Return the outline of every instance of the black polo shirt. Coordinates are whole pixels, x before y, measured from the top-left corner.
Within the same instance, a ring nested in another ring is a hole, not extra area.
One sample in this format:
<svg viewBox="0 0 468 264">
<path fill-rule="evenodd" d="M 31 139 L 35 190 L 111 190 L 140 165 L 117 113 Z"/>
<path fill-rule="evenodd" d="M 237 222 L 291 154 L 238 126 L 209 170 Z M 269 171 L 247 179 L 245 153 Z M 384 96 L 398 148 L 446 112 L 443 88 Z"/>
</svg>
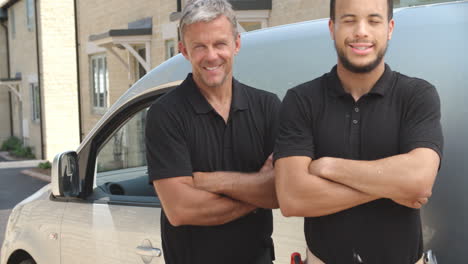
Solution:
<svg viewBox="0 0 468 264">
<path fill-rule="evenodd" d="M 337 74 L 336 66 L 327 74 L 289 90 L 284 99 L 280 112 L 280 122 L 274 160 L 290 156 L 306 156 L 316 159 L 327 156 L 358 160 L 375 160 L 408 152 L 419 147 L 431 148 L 441 155 L 443 142 L 440 120 L 440 101 L 435 87 L 423 80 L 409 77 L 393 71 L 386 64 L 384 73 L 369 93 L 363 96 L 356 102 L 343 88 Z M 394 264 L 413 264 L 421 257 L 423 245 L 419 210 L 411 209 L 400 205 L 389 199 L 381 199 L 327 216 L 305 218 L 305 237 L 309 249 L 327 264 L 343 264 L 352 263 L 353 252 L 359 254 L 365 263 Z"/>
<path fill-rule="evenodd" d="M 272 151 L 277 128 L 280 101 L 275 94 L 252 88 L 233 80 L 233 92 L 229 117 L 227 124 L 201 94 L 190 73 L 182 84 L 155 102 L 148 111 L 146 135 L 148 169 L 150 181 L 179 176 L 192 176 L 192 172 L 234 171 L 243 172 L 258 172 Z M 272 222 L 272 210 L 259 209 L 254 212 L 224 225 L 207 227 L 197 226 L 173 227 L 162 212 L 161 229 L 164 254 L 167 264 L 252 263 L 266 248 L 271 246 Z"/>
</svg>

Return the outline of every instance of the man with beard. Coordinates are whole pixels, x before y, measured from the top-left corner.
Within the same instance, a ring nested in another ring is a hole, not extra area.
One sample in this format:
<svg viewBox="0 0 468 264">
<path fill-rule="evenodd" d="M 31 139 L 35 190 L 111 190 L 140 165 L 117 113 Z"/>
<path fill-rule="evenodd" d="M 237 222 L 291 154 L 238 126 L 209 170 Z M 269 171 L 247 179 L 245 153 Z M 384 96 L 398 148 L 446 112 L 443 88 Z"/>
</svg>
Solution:
<svg viewBox="0 0 468 264">
<path fill-rule="evenodd" d="M 149 179 L 154 185 L 162 204 L 161 231 L 164 255 L 166 264 L 214 264 L 222 263 L 271 264 L 273 259 L 272 228 L 272 208 L 278 208 L 271 155 L 273 149 L 280 102 L 276 95 L 244 85 L 233 78 L 232 71 L 234 57 L 240 50 L 240 36 L 237 31 L 235 14 L 230 4 L 224 0 L 195 0 L 189 2 L 182 12 L 179 49 L 192 66 L 192 70 L 183 83 L 154 103 L 148 112 L 147 118 L 146 139 Z"/>
<path fill-rule="evenodd" d="M 423 80 L 409 77 L 393 71 L 384 62 L 383 58 L 394 27 L 392 0 L 331 0 L 329 28 L 338 56 L 337 65 L 327 74 L 289 90 L 283 101 L 280 113 L 280 124 L 274 153 L 277 192 L 281 210 L 285 216 L 305 216 L 305 234 L 308 247 L 308 263 L 347 264 L 351 263 L 408 264 L 421 263 L 423 244 L 419 209 L 428 201 L 439 167 L 443 145 L 440 118 L 440 103 L 435 87 Z"/>
</svg>

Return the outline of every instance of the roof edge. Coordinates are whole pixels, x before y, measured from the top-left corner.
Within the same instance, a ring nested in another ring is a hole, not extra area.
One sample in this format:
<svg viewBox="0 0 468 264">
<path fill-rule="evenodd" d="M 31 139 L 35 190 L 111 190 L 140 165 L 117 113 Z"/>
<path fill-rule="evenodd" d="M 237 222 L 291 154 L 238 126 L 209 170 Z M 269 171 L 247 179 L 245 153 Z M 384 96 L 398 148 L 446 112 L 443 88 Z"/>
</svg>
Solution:
<svg viewBox="0 0 468 264">
<path fill-rule="evenodd" d="M 20 0 L 0 0 L 0 8 L 2 8 L 6 9 L 10 7 L 15 4 L 15 3 L 19 1 Z"/>
<path fill-rule="evenodd" d="M 106 32 L 89 36 L 89 41 L 94 41 L 109 37 L 129 36 L 148 35 L 152 35 L 152 28 L 137 28 L 135 29 L 112 29 Z"/>
<path fill-rule="evenodd" d="M 21 79 L 23 78 L 18 78 L 19 77 L 15 78 L 0 78 L 0 82 L 15 82 L 23 80 Z"/>
</svg>

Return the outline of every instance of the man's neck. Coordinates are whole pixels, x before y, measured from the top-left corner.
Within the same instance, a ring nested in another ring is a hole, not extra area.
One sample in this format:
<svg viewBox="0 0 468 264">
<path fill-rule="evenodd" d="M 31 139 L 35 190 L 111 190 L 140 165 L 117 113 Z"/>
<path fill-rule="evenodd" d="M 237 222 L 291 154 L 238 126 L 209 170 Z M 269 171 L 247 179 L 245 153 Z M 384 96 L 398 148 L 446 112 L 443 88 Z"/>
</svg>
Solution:
<svg viewBox="0 0 468 264">
<path fill-rule="evenodd" d="M 194 80 L 200 90 L 201 93 L 212 107 L 213 107 L 218 114 L 222 116 L 225 121 L 227 122 L 229 115 L 232 99 L 232 76 L 228 76 L 225 81 L 222 85 L 213 87 L 204 85 L 201 81 L 200 83 L 194 76 Z"/>
<path fill-rule="evenodd" d="M 343 87 L 345 91 L 351 94 L 355 101 L 358 101 L 361 97 L 369 92 L 374 86 L 383 74 L 385 70 L 385 65 L 383 61 L 374 69 L 370 72 L 366 73 L 356 73 L 352 72 L 347 69 L 339 62 L 337 66 L 337 73 Z"/>
</svg>

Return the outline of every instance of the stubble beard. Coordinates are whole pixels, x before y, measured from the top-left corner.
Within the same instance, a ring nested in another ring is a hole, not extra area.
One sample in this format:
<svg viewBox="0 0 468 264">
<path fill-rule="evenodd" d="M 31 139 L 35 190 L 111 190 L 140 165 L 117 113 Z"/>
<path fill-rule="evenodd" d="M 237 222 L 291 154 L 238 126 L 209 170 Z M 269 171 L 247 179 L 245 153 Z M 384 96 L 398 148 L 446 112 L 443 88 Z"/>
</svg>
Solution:
<svg viewBox="0 0 468 264">
<path fill-rule="evenodd" d="M 334 44 L 337 55 L 339 60 L 345 69 L 349 70 L 350 72 L 363 74 L 364 73 L 368 73 L 374 70 L 382 61 L 386 53 L 388 47 L 388 43 L 385 44 L 385 48 L 380 50 L 377 54 L 377 56 L 374 60 L 367 64 L 362 66 L 353 64 L 346 56 L 343 50 L 338 47 L 337 48 L 336 41 L 335 40 Z"/>
<path fill-rule="evenodd" d="M 228 73 L 224 73 L 224 75 L 220 81 L 218 82 L 210 82 L 204 78 L 204 76 L 200 73 L 199 72 L 199 76 L 194 77 L 206 87 L 213 88 L 221 87 L 225 82 L 226 82 L 229 75 Z"/>
</svg>

